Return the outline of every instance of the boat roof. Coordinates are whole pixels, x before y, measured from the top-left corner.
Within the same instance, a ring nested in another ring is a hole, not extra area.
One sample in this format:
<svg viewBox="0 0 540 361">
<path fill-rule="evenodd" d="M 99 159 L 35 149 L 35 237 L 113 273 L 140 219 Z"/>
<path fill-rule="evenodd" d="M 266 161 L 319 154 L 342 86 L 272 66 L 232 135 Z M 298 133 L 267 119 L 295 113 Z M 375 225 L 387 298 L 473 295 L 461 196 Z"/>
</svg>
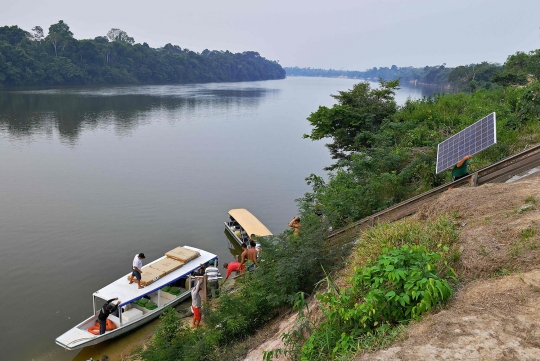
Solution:
<svg viewBox="0 0 540 361">
<path fill-rule="evenodd" d="M 228 213 L 239 223 L 249 236 L 253 234 L 262 237 L 272 235 L 268 228 L 261 223 L 255 216 L 245 209 L 231 209 Z"/>
<path fill-rule="evenodd" d="M 125 275 L 117 280 L 97 291 L 92 294 L 97 296 L 102 299 L 107 300 L 118 297 L 122 306 L 142 297 L 143 296 L 152 293 L 165 286 L 191 273 L 202 264 L 218 257 L 215 254 L 196 248 L 188 246 L 184 246 L 185 248 L 200 252 L 200 256 L 188 262 L 178 269 L 166 275 L 147 286 L 139 290 L 136 283 L 129 284 L 127 278 L 130 273 Z M 168 257 L 164 256 L 154 261 L 147 264 L 149 265 L 155 263 Z"/>
</svg>

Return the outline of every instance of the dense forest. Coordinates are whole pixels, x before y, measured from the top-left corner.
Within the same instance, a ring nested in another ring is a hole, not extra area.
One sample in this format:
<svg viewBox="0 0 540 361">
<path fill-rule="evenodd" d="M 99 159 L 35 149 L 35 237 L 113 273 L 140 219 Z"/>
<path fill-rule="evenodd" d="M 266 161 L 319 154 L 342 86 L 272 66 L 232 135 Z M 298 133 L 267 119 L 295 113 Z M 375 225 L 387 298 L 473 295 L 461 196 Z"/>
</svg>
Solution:
<svg viewBox="0 0 540 361">
<path fill-rule="evenodd" d="M 524 85 L 530 76 L 537 76 L 540 68 L 540 49 L 528 53 L 522 52 L 509 56 L 504 65 L 492 63 L 486 61 L 478 64 L 472 64 L 460 66 L 453 68 L 448 67 L 444 64 L 439 66 L 426 66 L 422 68 L 408 67 L 398 67 L 394 64 L 390 67 L 376 67 L 363 71 L 355 71 L 290 67 L 284 67 L 288 76 L 331 77 L 343 77 L 357 79 L 377 80 L 381 79 L 388 81 L 400 79 L 402 83 L 410 83 L 441 86 L 454 91 L 466 91 L 470 92 L 480 89 L 489 89 L 495 86 Z"/>
<path fill-rule="evenodd" d="M 329 230 L 341 227 L 450 181 L 450 171 L 435 174 L 437 144 L 492 112 L 497 114 L 497 144 L 475 155 L 468 166 L 474 171 L 540 142 L 540 49 L 532 52 L 512 54 L 502 67 L 486 63 L 456 67 L 448 72 L 448 77 L 465 85 L 464 91 L 409 101 L 399 107 L 395 100 L 395 91 L 400 85 L 400 79 L 382 80 L 377 88 L 362 80 L 352 88 L 331 96 L 337 101 L 332 107 L 321 106 L 307 117 L 313 131 L 303 137 L 313 140 L 326 140 L 335 163 L 326 169 L 330 171 L 326 179 L 314 173 L 305 179 L 313 189 L 298 200 L 302 224 L 298 237 L 288 230 L 269 239 L 261 239 L 263 258 L 258 269 L 237 280 L 238 291 L 222 295 L 215 307 L 206 309 L 204 317 L 205 328 L 192 329 L 181 322 L 173 309 L 164 315 L 151 342 L 137 354 L 144 361 L 242 359 L 253 346 L 250 336 L 286 309 L 292 308 L 299 313 L 294 330 L 282 335 L 285 348 L 265 351 L 265 361 L 284 354 L 289 360 L 354 360 L 356 353 L 387 347 L 400 336 L 403 325 L 450 299 L 458 275 L 453 271 L 460 261 L 456 221 L 445 217 L 415 225 L 404 223 L 381 224 L 364 233 L 361 240 L 356 234 L 339 242 L 327 238 Z M 344 261 L 349 252 L 354 252 L 354 273 L 345 284 L 336 285 L 332 280 L 332 271 L 343 273 Z M 316 293 L 322 315 L 313 323 L 306 315 L 313 307 L 307 297 Z M 482 85 L 482 79 L 488 79 L 491 85 Z"/>
<path fill-rule="evenodd" d="M 241 53 L 232 53 L 228 51 L 205 50 L 199 53 L 169 43 L 161 48 L 152 48 L 146 43 L 138 44 L 121 29 L 111 29 L 106 36 L 99 36 L 93 39 L 76 40 L 68 25 L 61 20 L 50 26 L 46 37 L 41 26 L 35 26 L 30 33 L 16 26 L 0 26 L 0 86 L 111 84 L 142 84 L 249 81 L 285 78 L 285 71 L 277 62 L 267 60 L 254 51 L 248 51 Z"/>
</svg>

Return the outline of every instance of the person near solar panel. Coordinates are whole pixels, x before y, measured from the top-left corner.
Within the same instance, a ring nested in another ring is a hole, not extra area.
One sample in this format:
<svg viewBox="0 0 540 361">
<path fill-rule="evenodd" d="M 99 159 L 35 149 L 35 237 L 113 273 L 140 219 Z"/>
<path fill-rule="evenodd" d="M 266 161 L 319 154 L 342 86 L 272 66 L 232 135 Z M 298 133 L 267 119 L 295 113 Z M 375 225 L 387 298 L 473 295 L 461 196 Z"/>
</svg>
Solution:
<svg viewBox="0 0 540 361">
<path fill-rule="evenodd" d="M 455 181 L 469 175 L 467 167 L 469 162 L 469 160 L 473 157 L 470 155 L 466 155 L 468 156 L 463 157 L 454 167 L 452 170 L 452 181 Z"/>
</svg>

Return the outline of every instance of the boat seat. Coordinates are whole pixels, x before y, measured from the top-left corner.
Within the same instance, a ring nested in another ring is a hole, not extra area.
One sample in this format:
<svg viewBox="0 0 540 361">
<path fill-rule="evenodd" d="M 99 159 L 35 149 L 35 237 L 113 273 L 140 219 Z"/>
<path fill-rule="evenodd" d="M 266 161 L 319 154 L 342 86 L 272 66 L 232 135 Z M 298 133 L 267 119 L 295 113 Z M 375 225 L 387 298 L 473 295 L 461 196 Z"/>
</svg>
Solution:
<svg viewBox="0 0 540 361">
<path fill-rule="evenodd" d="M 122 321 L 127 323 L 135 320 L 142 317 L 143 316 L 143 312 L 140 310 L 135 308 L 131 308 L 131 309 L 126 311 L 123 313 L 122 314 Z"/>
</svg>

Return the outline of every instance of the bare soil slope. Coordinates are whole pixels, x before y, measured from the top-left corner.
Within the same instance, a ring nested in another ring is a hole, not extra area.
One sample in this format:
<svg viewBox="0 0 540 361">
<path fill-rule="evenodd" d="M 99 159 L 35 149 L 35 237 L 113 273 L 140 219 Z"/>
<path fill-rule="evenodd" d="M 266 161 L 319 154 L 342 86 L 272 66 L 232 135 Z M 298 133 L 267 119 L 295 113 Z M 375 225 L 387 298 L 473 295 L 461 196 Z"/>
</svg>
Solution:
<svg viewBox="0 0 540 361">
<path fill-rule="evenodd" d="M 434 219 L 441 215 L 446 215 L 452 218 L 461 227 L 460 236 L 461 263 L 458 272 L 460 279 L 468 280 L 516 271 L 526 271 L 537 267 L 540 247 L 540 212 L 538 211 L 540 198 L 540 176 L 535 175 L 516 182 L 504 184 L 489 184 L 478 187 L 466 187 L 450 190 L 440 195 L 437 200 L 426 206 L 414 216 L 420 219 Z"/>
<path fill-rule="evenodd" d="M 540 270 L 535 270 L 519 275 L 506 276 L 500 279 L 494 279 L 472 282 L 458 294 L 448 309 L 426 317 L 420 322 L 411 327 L 406 341 L 399 343 L 388 349 L 360 356 L 357 360 L 415 360 L 540 360 L 540 303 L 538 299 L 540 295 Z"/>
<path fill-rule="evenodd" d="M 516 182 L 505 184 L 489 184 L 478 187 L 463 187 L 445 192 L 435 201 L 424 207 L 413 217 L 419 220 L 434 219 L 442 215 L 450 217 L 460 229 L 460 261 L 456 270 L 462 282 L 461 286 L 445 310 L 425 316 L 423 320 L 410 327 L 405 340 L 386 350 L 358 356 L 357 360 L 540 360 L 540 267 L 539 263 L 540 233 L 540 177 L 534 175 Z M 262 351 L 282 347 L 281 334 L 290 330 L 294 324 L 294 318 L 290 317 L 275 325 L 264 343 L 248 354 L 246 360 L 262 360 Z"/>
</svg>

